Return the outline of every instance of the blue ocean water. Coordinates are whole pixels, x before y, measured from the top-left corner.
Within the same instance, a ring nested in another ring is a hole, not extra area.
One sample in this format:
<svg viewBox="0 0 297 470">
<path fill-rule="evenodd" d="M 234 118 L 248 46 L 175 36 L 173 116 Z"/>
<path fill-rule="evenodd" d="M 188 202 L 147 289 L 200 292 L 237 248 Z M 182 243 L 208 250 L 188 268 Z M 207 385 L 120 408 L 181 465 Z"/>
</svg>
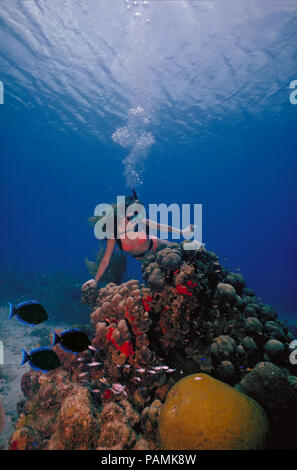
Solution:
<svg viewBox="0 0 297 470">
<path fill-rule="evenodd" d="M 134 185 L 143 203 L 201 203 L 203 207 L 203 242 L 224 259 L 223 264 L 242 273 L 247 283 L 263 301 L 273 306 L 282 318 L 296 322 L 296 128 L 297 107 L 290 103 L 290 81 L 297 79 L 297 9 L 296 2 L 269 0 L 228 0 L 222 1 L 184 0 L 154 0 L 135 2 L 128 0 L 11 0 L 2 4 L 0 16 L 0 78 L 4 86 L 4 104 L 0 105 L 1 161 L 0 205 L 1 209 L 1 268 L 42 273 L 62 270 L 88 280 L 84 258 L 93 254 L 99 244 L 87 222 L 99 202 L 111 202 L 119 195 L 129 193 L 129 185 Z M 129 259 L 126 277 L 142 277 L 138 261 Z"/>
</svg>

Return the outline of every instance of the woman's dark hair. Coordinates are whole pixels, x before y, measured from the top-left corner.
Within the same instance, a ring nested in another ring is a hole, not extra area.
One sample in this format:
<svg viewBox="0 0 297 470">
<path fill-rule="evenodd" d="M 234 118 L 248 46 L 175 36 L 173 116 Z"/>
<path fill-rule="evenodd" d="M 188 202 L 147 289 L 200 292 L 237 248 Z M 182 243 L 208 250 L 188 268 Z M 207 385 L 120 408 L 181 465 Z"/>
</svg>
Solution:
<svg viewBox="0 0 297 470">
<path fill-rule="evenodd" d="M 120 249 L 123 250 L 121 240 L 119 235 L 117 231 L 117 215 L 118 207 L 117 203 L 112 203 L 111 206 L 113 210 L 114 222 L 115 234 L 115 238 Z M 138 200 L 137 195 L 134 189 L 132 189 L 132 196 L 125 196 L 125 212 L 128 207 L 134 203 L 138 204 L 142 203 Z M 88 219 L 89 223 L 93 226 L 95 226 L 98 221 L 104 216 L 102 215 L 100 216 L 95 216 L 91 217 Z M 134 230 L 137 231 L 137 225 L 136 223 Z M 148 227 L 146 227 L 146 232 L 148 236 Z"/>
</svg>

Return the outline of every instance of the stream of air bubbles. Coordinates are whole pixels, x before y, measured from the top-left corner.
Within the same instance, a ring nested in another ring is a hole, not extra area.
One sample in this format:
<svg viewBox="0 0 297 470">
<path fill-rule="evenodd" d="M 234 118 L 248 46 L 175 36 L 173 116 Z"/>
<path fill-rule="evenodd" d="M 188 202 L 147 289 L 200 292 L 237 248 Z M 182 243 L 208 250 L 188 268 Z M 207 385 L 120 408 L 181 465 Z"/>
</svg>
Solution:
<svg viewBox="0 0 297 470">
<path fill-rule="evenodd" d="M 147 0 L 142 1 L 124 0 L 124 12 L 130 16 L 129 23 L 127 27 L 123 51 L 117 55 L 113 64 L 113 74 L 125 89 L 130 103 L 127 113 L 125 125 L 116 129 L 112 135 L 112 140 L 128 151 L 123 160 L 124 172 L 126 183 L 129 187 L 139 186 L 142 182 L 142 176 L 144 169 L 144 163 L 155 140 L 149 129 L 150 122 L 156 105 L 156 92 L 151 67 L 153 56 L 153 41 L 151 29 L 150 4 Z"/>
</svg>

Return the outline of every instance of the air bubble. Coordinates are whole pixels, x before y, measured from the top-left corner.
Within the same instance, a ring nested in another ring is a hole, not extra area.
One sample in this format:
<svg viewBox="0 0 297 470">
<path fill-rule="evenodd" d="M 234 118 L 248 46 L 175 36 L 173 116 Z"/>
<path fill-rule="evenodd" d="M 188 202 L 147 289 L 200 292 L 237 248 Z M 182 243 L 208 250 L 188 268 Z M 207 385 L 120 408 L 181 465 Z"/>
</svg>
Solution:
<svg viewBox="0 0 297 470">
<path fill-rule="evenodd" d="M 150 5 L 149 1 L 145 0 L 143 2 L 143 6 L 148 7 Z"/>
<path fill-rule="evenodd" d="M 133 1 L 133 5 L 136 6 L 138 6 L 139 2 L 137 1 Z"/>
<path fill-rule="evenodd" d="M 141 13 L 140 12 L 136 12 L 134 16 L 136 17 L 140 17 L 141 15 Z"/>
</svg>

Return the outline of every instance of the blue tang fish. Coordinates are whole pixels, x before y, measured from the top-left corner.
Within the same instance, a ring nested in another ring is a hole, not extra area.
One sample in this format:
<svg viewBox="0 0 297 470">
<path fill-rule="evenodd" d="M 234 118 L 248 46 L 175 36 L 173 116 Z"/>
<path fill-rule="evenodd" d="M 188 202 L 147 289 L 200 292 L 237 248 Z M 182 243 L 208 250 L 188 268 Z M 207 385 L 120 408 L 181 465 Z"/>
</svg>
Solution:
<svg viewBox="0 0 297 470">
<path fill-rule="evenodd" d="M 23 354 L 22 363 L 21 361 L 21 366 L 28 362 L 30 366 L 33 370 L 46 373 L 47 372 L 55 369 L 61 365 L 59 358 L 55 352 L 51 348 L 47 347 L 40 347 L 31 350 L 28 354 L 25 350 L 22 350 Z"/>
<path fill-rule="evenodd" d="M 17 306 L 13 306 L 10 302 L 9 305 L 10 306 L 9 313 L 9 319 L 16 315 L 17 320 L 24 325 L 28 325 L 32 327 L 45 321 L 49 319 L 46 311 L 42 305 L 38 301 L 34 300 L 28 300 L 18 304 Z"/>
<path fill-rule="evenodd" d="M 66 330 L 59 335 L 53 330 L 53 340 L 52 347 L 59 343 L 62 349 L 67 352 L 74 353 L 79 353 L 84 351 L 88 349 L 88 348 L 91 343 L 88 337 L 85 332 L 76 328 Z"/>
</svg>

